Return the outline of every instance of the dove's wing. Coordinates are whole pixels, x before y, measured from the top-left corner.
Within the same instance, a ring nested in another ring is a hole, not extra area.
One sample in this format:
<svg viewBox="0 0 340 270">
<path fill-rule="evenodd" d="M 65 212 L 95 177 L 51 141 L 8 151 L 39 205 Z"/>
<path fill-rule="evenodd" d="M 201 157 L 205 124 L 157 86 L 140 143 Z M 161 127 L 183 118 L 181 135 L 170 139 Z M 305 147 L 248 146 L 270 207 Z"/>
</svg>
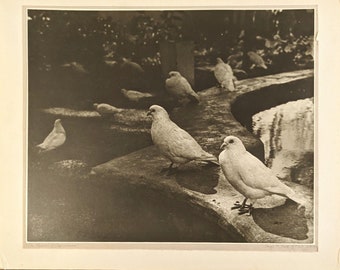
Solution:
<svg viewBox="0 0 340 270">
<path fill-rule="evenodd" d="M 38 147 L 43 149 L 50 150 L 54 149 L 64 143 L 66 139 L 66 137 L 64 133 L 57 133 L 54 128 L 40 145 L 39 143 Z"/>
<path fill-rule="evenodd" d="M 64 143 L 66 138 L 65 135 L 66 134 L 60 133 L 56 133 L 50 140 L 48 144 L 48 148 L 53 149 L 57 147 L 58 147 Z"/>
<path fill-rule="evenodd" d="M 178 78 L 178 88 L 179 88 L 182 95 L 185 96 L 189 95 L 193 92 L 194 92 L 191 87 L 191 86 L 187 80 L 183 77 L 179 77 L 181 78 Z"/>
<path fill-rule="evenodd" d="M 232 74 L 233 73 L 232 69 L 229 64 L 225 63 L 224 64 L 223 63 L 224 67 L 229 74 Z"/>
<path fill-rule="evenodd" d="M 119 109 L 110 105 L 106 104 L 101 104 L 99 105 L 98 106 L 98 111 L 101 113 L 114 113 L 119 112 L 122 110 L 120 109 Z"/>
<path fill-rule="evenodd" d="M 152 94 L 148 93 L 143 93 L 138 91 L 132 90 L 131 90 L 127 93 L 129 94 L 131 98 L 141 99 L 142 98 L 148 97 L 152 97 Z"/>
<path fill-rule="evenodd" d="M 214 73 L 214 74 L 218 82 L 221 83 L 226 80 L 227 74 L 227 72 L 225 66 L 222 64 L 218 64 L 215 66 Z"/>
<path fill-rule="evenodd" d="M 158 143 L 159 146 L 172 157 L 181 158 L 191 160 L 208 158 L 212 156 L 208 153 L 204 151 L 201 147 L 191 135 L 171 121 L 167 122 L 169 123 L 164 123 L 163 128 L 159 131 L 164 134 L 159 134 L 162 139 Z"/>
<path fill-rule="evenodd" d="M 214 74 L 217 80 L 222 86 L 224 88 L 230 91 L 234 91 L 235 89 L 235 87 L 233 81 L 233 72 L 231 68 L 228 64 L 222 63 L 220 63 L 216 65 L 214 72 Z"/>
<path fill-rule="evenodd" d="M 166 84 L 166 89 L 172 94 L 178 96 L 180 96 L 180 91 L 177 89 L 179 89 L 178 85 L 178 81 L 177 78 L 173 77 L 166 79 L 165 86 Z"/>
<path fill-rule="evenodd" d="M 192 88 L 189 82 L 183 77 L 181 77 L 180 80 L 180 84 L 183 90 L 185 96 L 188 96 L 191 100 L 199 102 L 199 96 L 197 94 Z"/>
<path fill-rule="evenodd" d="M 169 150 L 173 155 L 189 159 L 195 159 L 200 158 L 203 154 L 204 156 L 205 152 L 193 137 L 188 133 L 184 130 L 180 128 L 176 125 L 174 125 L 170 132 L 172 138 L 171 139 L 171 143 L 169 143 Z"/>
<path fill-rule="evenodd" d="M 293 191 L 281 182 L 278 179 L 272 172 L 269 168 L 264 165 L 261 161 L 254 156 L 248 152 L 246 152 L 239 157 L 240 159 L 239 167 L 238 171 L 240 176 L 245 184 L 250 187 L 257 189 L 261 189 L 269 192 L 281 195 L 287 195 Z"/>
<path fill-rule="evenodd" d="M 179 98 L 184 98 L 188 97 L 193 100 L 199 102 L 199 97 L 195 91 L 192 88 L 188 81 L 183 77 L 172 77 L 166 80 L 166 87 L 169 92 Z"/>
</svg>

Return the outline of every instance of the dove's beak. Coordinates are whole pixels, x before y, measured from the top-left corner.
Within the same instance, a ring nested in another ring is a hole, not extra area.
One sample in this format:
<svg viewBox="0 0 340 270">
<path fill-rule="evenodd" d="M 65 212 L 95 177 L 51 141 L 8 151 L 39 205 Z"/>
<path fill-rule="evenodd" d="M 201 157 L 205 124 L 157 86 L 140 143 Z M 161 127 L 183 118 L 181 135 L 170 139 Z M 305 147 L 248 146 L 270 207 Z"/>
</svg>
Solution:
<svg viewBox="0 0 340 270">
<path fill-rule="evenodd" d="M 220 146 L 220 149 L 224 149 L 226 147 L 226 143 L 225 142 L 221 144 L 223 145 Z"/>
<path fill-rule="evenodd" d="M 151 111 L 150 110 L 147 112 L 147 116 L 150 116 L 151 115 Z"/>
</svg>

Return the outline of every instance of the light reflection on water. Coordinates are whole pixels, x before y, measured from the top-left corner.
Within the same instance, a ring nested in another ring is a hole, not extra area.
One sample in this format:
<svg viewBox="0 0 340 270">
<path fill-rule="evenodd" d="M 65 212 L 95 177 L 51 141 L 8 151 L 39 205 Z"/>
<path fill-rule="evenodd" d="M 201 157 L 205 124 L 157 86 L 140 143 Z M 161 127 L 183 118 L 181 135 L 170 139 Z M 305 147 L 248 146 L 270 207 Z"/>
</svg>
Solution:
<svg viewBox="0 0 340 270">
<path fill-rule="evenodd" d="M 260 138 L 264 145 L 265 151 L 265 162 L 274 172 L 277 176 L 281 179 L 297 182 L 312 187 L 313 185 L 313 172 L 314 164 L 313 160 L 314 148 L 314 99 L 310 98 L 290 102 L 253 115 L 253 133 Z"/>
</svg>

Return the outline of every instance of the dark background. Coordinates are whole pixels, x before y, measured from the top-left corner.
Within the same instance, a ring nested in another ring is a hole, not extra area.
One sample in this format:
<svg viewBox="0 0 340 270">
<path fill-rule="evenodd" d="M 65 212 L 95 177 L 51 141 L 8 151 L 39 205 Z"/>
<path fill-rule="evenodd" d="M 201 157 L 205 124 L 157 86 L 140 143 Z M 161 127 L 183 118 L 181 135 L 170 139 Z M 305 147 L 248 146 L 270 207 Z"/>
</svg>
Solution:
<svg viewBox="0 0 340 270">
<path fill-rule="evenodd" d="M 174 43 L 186 41 L 194 42 L 193 50 L 196 68 L 215 65 L 216 57 L 221 57 L 225 62 L 230 55 L 243 52 L 242 65 L 237 67 L 247 72 L 247 77 L 251 77 L 313 67 L 314 10 L 255 10 L 173 11 L 80 11 L 28 10 L 28 49 L 29 71 L 29 91 L 32 105 L 43 107 L 61 105 L 84 109 L 89 108 L 94 101 L 103 100 L 118 105 L 122 105 L 119 90 L 123 88 L 159 93 L 164 90 L 164 75 L 161 71 L 160 54 L 160 46 L 165 43 Z M 123 56 L 141 65 L 145 72 L 141 79 L 129 71 L 120 69 L 117 63 Z M 255 51 L 266 61 L 268 69 L 249 69 L 250 63 L 245 54 L 250 50 Z M 77 62 L 83 69 L 62 66 L 71 62 Z M 196 91 L 203 88 L 196 85 Z"/>
</svg>

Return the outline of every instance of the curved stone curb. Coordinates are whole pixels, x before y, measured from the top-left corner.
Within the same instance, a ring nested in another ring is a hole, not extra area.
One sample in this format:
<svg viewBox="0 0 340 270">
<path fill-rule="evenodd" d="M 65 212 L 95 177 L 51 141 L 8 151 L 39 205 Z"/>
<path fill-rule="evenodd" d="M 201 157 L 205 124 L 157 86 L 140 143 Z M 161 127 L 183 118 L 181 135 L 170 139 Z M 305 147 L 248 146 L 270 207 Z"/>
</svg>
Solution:
<svg viewBox="0 0 340 270">
<path fill-rule="evenodd" d="M 205 217 L 217 223 L 229 234 L 240 240 L 253 243 L 294 243 L 309 244 L 314 242 L 313 191 L 306 187 L 292 183 L 286 183 L 309 202 L 306 208 L 298 209 L 297 205 L 276 196 L 267 197 L 258 201 L 252 217 L 246 216 L 239 216 L 236 211 L 229 210 L 236 200 L 242 200 L 242 196 L 235 191 L 226 180 L 218 167 L 192 162 L 180 167 L 175 175 L 167 176 L 161 173 L 161 169 L 169 165 L 168 161 L 160 155 L 153 145 L 140 150 L 97 166 L 92 169 L 92 174 L 104 177 L 114 185 L 119 185 L 119 181 L 127 181 L 132 184 L 146 186 L 168 197 L 188 203 Z M 215 155 L 219 154 L 219 146 L 226 135 L 235 135 L 243 141 L 247 149 L 262 160 L 264 156 L 262 143 L 249 132 L 231 113 L 232 105 L 243 95 L 274 85 L 285 85 L 292 82 L 309 79 L 313 76 L 313 70 L 303 70 L 244 80 L 237 83 L 237 91 L 228 93 L 214 87 L 200 92 L 201 100 L 199 106 L 189 106 L 174 110 L 171 115 L 172 119 L 191 134 L 204 148 Z"/>
</svg>

